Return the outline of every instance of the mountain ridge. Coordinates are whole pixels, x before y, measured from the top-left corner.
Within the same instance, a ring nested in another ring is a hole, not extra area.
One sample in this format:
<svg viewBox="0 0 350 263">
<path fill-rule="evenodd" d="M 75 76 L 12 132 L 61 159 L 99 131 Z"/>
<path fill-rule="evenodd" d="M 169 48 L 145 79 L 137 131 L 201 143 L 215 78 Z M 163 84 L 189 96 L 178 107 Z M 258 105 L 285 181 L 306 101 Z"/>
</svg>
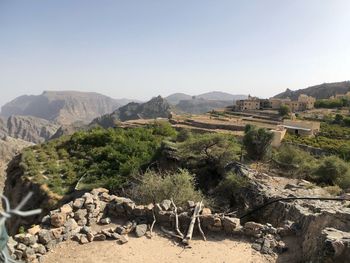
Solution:
<svg viewBox="0 0 350 263">
<path fill-rule="evenodd" d="M 18 97 L 2 106 L 0 114 L 7 118 L 13 115 L 32 116 L 63 124 L 69 124 L 78 121 L 82 121 L 88 123 L 95 118 L 102 115 L 110 112 L 133 100 L 123 99 L 114 99 L 105 95 L 94 92 L 68 91 L 45 91 L 39 95 L 23 95 Z"/>
<path fill-rule="evenodd" d="M 303 89 L 299 89 L 294 91 L 288 89 L 285 91 L 274 96 L 274 98 L 285 98 L 289 97 L 293 100 L 297 99 L 299 95 L 304 94 L 314 97 L 317 99 L 328 99 L 328 98 L 337 94 L 344 94 L 349 91 L 350 91 L 350 81 L 341 81 L 343 82 L 339 82 L 325 83 L 312 86 Z"/>
</svg>

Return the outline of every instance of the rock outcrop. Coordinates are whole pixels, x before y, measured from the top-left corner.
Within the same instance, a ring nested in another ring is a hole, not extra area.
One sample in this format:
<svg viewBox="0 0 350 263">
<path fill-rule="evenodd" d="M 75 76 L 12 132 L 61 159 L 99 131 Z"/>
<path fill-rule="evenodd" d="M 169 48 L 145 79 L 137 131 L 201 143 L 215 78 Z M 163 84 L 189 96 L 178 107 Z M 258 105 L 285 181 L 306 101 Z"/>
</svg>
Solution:
<svg viewBox="0 0 350 263">
<path fill-rule="evenodd" d="M 326 235 L 328 227 L 334 228 L 339 232 L 343 232 L 343 236 L 350 236 L 350 198 L 339 198 L 340 199 L 345 199 L 343 201 L 298 199 L 282 200 L 272 203 L 257 210 L 249 215 L 240 219 L 243 221 L 251 220 L 262 223 L 270 223 L 277 228 L 281 227 L 285 228 L 289 226 L 290 230 L 283 234 L 295 233 L 298 238 L 295 242 L 299 247 L 294 257 L 299 259 L 303 262 L 347 262 L 336 260 L 339 255 L 349 254 L 349 247 L 342 240 L 338 240 L 342 249 L 336 253 L 330 254 L 325 254 L 324 246 L 327 246 L 329 238 L 319 238 Z M 249 184 L 241 191 L 236 194 L 237 207 L 242 217 L 248 211 L 260 207 L 269 202 L 283 198 L 301 198 L 306 197 L 335 198 L 320 187 L 314 185 L 307 181 L 277 177 L 272 177 L 243 166 L 231 165 L 230 169 L 232 169 L 240 174 L 249 178 Z"/>
<path fill-rule="evenodd" d="M 160 96 L 158 96 L 145 103 L 135 103 L 133 102 L 121 107 L 112 113 L 110 114 L 104 115 L 100 117 L 95 119 L 90 125 L 91 126 L 97 125 L 101 126 L 105 128 L 114 127 L 117 122 L 121 122 L 131 120 L 144 119 L 167 118 L 171 115 L 171 107 L 167 101 Z"/>
<path fill-rule="evenodd" d="M 7 125 L 8 135 L 12 137 L 35 143 L 41 143 L 47 140 L 53 136 L 57 131 L 60 126 L 44 119 L 39 118 L 30 116 L 11 116 L 8 118 Z"/>
<path fill-rule="evenodd" d="M 106 96 L 97 93 L 70 91 L 46 91 L 39 95 L 23 95 L 4 105 L 1 110 L 1 115 L 7 117 L 14 115 L 32 116 L 56 122 L 60 124 L 70 124 L 77 121 L 82 121 L 88 123 L 95 118 L 104 114 L 108 113 L 131 101 L 129 100 L 116 100 Z"/>
</svg>

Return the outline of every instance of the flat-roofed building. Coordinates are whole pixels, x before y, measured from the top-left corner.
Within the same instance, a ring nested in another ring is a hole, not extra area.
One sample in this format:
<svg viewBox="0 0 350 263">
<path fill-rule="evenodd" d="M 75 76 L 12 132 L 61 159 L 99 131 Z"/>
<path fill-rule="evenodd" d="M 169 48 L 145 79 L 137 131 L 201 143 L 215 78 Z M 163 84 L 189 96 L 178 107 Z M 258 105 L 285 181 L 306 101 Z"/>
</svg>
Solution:
<svg viewBox="0 0 350 263">
<path fill-rule="evenodd" d="M 261 99 L 254 97 L 249 96 L 248 99 L 236 101 L 235 110 L 242 111 L 270 109 L 278 110 L 282 105 L 288 106 L 292 112 L 296 112 L 308 110 L 314 108 L 314 104 L 316 99 L 310 96 L 304 95 L 306 94 L 301 94 L 298 98 L 298 100 L 293 101 L 289 98 L 283 99 L 275 98 L 265 99 Z"/>
<path fill-rule="evenodd" d="M 293 120 L 285 119 L 283 122 L 282 126 L 290 133 L 297 135 L 306 136 L 313 136 L 320 132 L 320 122 L 309 121 L 297 120 Z"/>
</svg>

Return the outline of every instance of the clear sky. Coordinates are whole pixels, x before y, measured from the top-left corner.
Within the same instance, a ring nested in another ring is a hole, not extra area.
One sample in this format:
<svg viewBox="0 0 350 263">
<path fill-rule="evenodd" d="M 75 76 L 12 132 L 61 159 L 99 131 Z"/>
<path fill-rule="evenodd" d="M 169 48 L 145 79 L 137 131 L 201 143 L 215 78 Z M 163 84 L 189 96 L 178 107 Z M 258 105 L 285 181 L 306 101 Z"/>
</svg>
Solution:
<svg viewBox="0 0 350 263">
<path fill-rule="evenodd" d="M 350 80 L 350 0 L 261 0 L 257 1 L 211 0 L 59 0 L 0 0 L 0 105 L 21 94 L 39 94 L 44 90 L 70 90 L 95 91 L 117 98 L 127 97 L 145 100 L 159 94 L 166 96 L 175 92 L 194 94 L 217 90 L 238 94 L 252 94 L 264 97 L 271 96 L 288 88 L 297 89 L 325 82 Z"/>
</svg>

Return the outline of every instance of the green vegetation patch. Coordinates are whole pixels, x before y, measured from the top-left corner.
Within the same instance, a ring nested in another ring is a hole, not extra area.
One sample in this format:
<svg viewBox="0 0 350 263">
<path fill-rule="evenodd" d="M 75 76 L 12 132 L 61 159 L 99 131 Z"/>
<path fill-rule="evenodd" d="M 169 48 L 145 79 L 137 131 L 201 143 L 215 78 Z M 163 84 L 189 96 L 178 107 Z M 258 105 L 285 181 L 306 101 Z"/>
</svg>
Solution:
<svg viewBox="0 0 350 263">
<path fill-rule="evenodd" d="M 175 136 L 177 132 L 167 123 L 157 123 L 143 128 L 121 129 L 103 129 L 99 128 L 89 131 L 81 131 L 76 133 L 70 137 L 65 137 L 26 149 L 23 153 L 21 165 L 24 170 L 24 174 L 33 181 L 40 184 L 47 184 L 53 192 L 63 195 L 72 192 L 80 179 L 79 189 L 89 189 L 101 186 L 113 189 L 123 187 L 128 181 L 128 177 L 132 174 L 137 172 L 151 163 L 157 156 L 161 143 L 164 138 Z"/>
</svg>

